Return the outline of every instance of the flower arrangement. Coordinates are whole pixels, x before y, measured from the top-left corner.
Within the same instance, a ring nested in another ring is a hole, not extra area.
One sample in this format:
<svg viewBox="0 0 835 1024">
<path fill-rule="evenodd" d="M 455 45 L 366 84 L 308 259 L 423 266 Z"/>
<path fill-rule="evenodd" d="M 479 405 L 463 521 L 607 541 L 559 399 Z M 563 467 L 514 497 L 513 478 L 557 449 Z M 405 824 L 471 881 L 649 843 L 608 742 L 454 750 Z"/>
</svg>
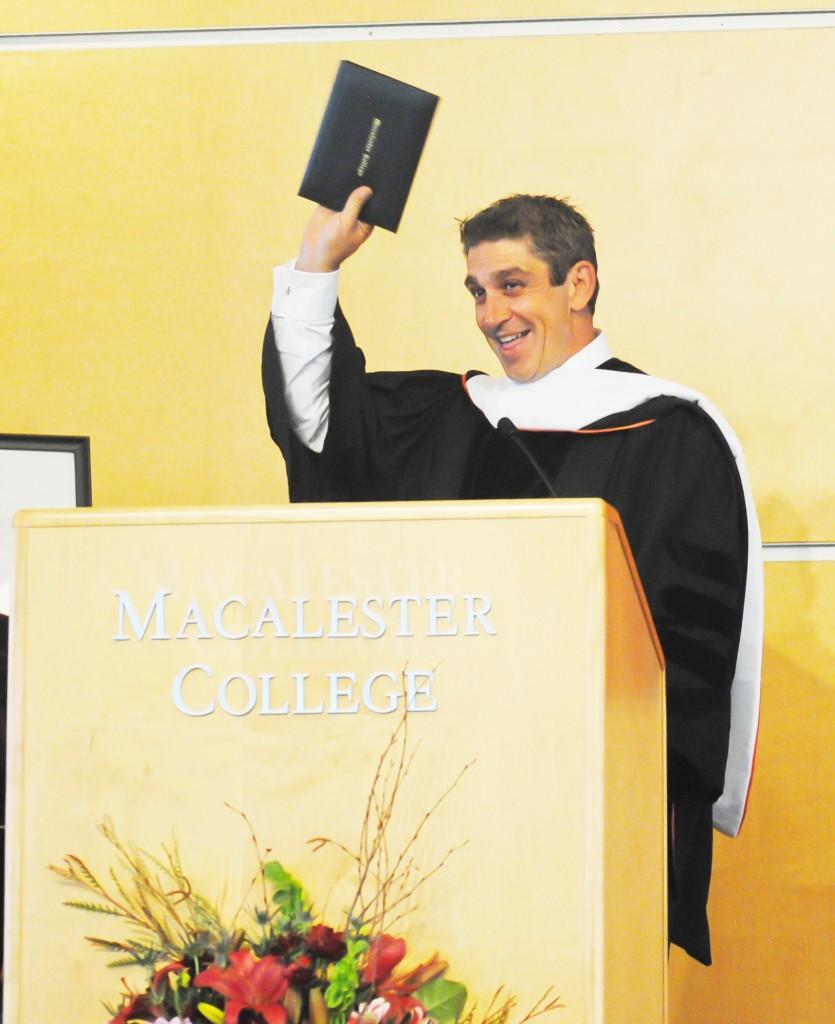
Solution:
<svg viewBox="0 0 835 1024">
<path fill-rule="evenodd" d="M 413 859 L 414 846 L 432 813 L 456 786 L 469 765 L 424 815 L 402 850 L 393 856 L 386 839 L 397 796 L 411 765 L 404 716 L 380 757 L 367 802 L 357 852 L 323 837 L 309 840 L 315 850 L 333 844 L 351 857 L 358 875 L 353 901 L 338 929 L 318 919 L 303 885 L 277 860 L 266 860 L 245 814 L 259 865 L 241 909 L 227 923 L 216 906 L 194 890 L 184 871 L 177 846 L 164 846 L 159 857 L 123 843 L 107 819 L 99 829 L 117 853 L 117 862 L 103 882 L 80 857 L 70 853 L 52 872 L 86 890 L 87 899 L 65 901 L 68 906 L 121 920 L 130 927 L 126 939 L 87 937 L 90 944 L 112 956 L 109 967 L 143 966 L 149 979 L 143 991 L 132 990 L 123 977 L 124 990 L 119 1006 L 106 1006 L 112 1024 L 443 1024 L 506 1024 L 517 1002 L 501 985 L 484 1011 L 468 1007 L 466 986 L 445 976 L 449 965 L 436 954 L 407 969 L 405 939 L 393 933 L 395 925 L 414 909 L 416 891 L 441 868 L 455 847 L 430 869 L 422 872 Z M 549 988 L 517 1024 L 523 1024 L 561 1005 Z M 254 887 L 261 891 L 254 906 L 245 907 Z M 238 923 L 247 908 L 247 924 Z"/>
</svg>

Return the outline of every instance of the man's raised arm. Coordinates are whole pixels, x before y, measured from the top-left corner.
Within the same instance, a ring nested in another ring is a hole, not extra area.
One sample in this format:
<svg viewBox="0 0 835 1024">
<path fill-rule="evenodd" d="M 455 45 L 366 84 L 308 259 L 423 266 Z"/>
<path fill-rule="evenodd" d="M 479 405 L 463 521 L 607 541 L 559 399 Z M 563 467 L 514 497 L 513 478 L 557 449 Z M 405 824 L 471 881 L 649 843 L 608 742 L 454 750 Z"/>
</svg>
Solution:
<svg viewBox="0 0 835 1024">
<path fill-rule="evenodd" d="M 362 186 L 351 193 L 342 211 L 336 212 L 321 206 L 315 209 L 305 228 L 298 259 L 275 269 L 271 311 L 273 328 L 284 380 L 284 394 L 293 430 L 300 441 L 315 452 L 321 452 L 327 432 L 329 415 L 329 385 L 331 361 L 331 334 L 337 295 L 338 267 L 367 240 L 374 228 L 359 219 L 362 207 L 372 194 L 370 187 Z"/>
<path fill-rule="evenodd" d="M 333 272 L 364 243 L 373 231 L 373 227 L 359 219 L 362 208 L 373 193 L 369 186 L 361 186 L 350 194 L 342 211 L 336 212 L 322 206 L 317 206 L 308 222 L 302 240 L 299 256 L 296 262 L 296 269 L 310 273 Z"/>
</svg>

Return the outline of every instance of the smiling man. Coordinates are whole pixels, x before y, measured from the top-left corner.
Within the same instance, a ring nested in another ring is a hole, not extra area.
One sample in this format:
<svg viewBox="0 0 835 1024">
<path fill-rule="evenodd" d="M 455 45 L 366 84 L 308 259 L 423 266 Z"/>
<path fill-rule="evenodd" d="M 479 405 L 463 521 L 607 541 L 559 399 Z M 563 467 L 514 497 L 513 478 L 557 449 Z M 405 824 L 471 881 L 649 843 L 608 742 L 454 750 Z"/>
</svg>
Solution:
<svg viewBox="0 0 835 1024">
<path fill-rule="evenodd" d="M 761 575 L 759 533 L 736 438 L 707 400 L 687 388 L 651 377 L 613 356 L 605 336 L 592 323 L 599 284 L 594 238 L 587 220 L 565 201 L 545 196 L 511 196 L 460 223 L 467 265 L 465 284 L 473 299 L 477 324 L 505 373 L 502 377 L 434 371 L 368 372 L 337 302 L 338 267 L 371 235 L 359 214 L 371 191 L 360 187 L 339 213 L 317 207 L 308 223 L 297 261 L 275 269 L 272 313 L 264 345 L 263 377 L 271 435 L 284 453 L 292 501 L 324 501 L 541 497 L 602 497 L 619 511 L 628 535 L 667 662 L 668 784 L 670 811 L 669 927 L 671 940 L 705 963 L 711 962 L 706 908 L 712 856 L 712 824 L 733 835 L 744 811 L 755 736 L 761 641 Z"/>
<path fill-rule="evenodd" d="M 476 321 L 509 378 L 518 382 L 532 382 L 564 364 L 598 336 L 592 322 L 597 293 L 597 268 L 592 232 L 584 220 L 567 204 L 544 197 L 517 197 L 497 203 L 462 225 L 461 234 L 467 257 L 466 287 L 474 298 Z"/>
</svg>

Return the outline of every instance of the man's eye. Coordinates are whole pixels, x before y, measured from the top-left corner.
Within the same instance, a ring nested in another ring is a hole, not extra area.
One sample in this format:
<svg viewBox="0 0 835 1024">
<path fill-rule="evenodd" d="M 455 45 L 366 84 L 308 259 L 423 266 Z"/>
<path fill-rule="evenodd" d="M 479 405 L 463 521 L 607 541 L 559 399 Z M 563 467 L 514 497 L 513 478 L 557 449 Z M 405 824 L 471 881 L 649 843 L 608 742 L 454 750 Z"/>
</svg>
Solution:
<svg viewBox="0 0 835 1024">
<path fill-rule="evenodd" d="M 483 297 L 484 293 L 484 288 L 476 288 L 474 287 L 469 289 L 471 294 L 475 300 Z"/>
<path fill-rule="evenodd" d="M 507 291 L 513 291 L 518 289 L 522 287 L 522 282 L 514 280 L 509 280 L 504 282 L 504 289 Z"/>
</svg>

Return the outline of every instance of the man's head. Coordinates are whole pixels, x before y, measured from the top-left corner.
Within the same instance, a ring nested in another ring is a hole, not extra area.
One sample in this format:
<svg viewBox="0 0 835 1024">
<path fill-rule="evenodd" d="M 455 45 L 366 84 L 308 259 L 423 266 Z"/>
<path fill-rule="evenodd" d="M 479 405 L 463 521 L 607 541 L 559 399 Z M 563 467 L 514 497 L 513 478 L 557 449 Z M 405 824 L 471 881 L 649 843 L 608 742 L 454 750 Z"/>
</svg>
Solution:
<svg viewBox="0 0 835 1024">
<path fill-rule="evenodd" d="M 516 195 L 498 201 L 460 224 L 460 234 L 467 260 L 468 273 L 465 283 L 475 300 L 477 322 L 508 376 L 518 381 L 530 381 L 545 375 L 591 341 L 595 335 L 592 319 L 598 289 L 593 231 L 585 219 L 565 201 L 545 196 Z"/>
</svg>

